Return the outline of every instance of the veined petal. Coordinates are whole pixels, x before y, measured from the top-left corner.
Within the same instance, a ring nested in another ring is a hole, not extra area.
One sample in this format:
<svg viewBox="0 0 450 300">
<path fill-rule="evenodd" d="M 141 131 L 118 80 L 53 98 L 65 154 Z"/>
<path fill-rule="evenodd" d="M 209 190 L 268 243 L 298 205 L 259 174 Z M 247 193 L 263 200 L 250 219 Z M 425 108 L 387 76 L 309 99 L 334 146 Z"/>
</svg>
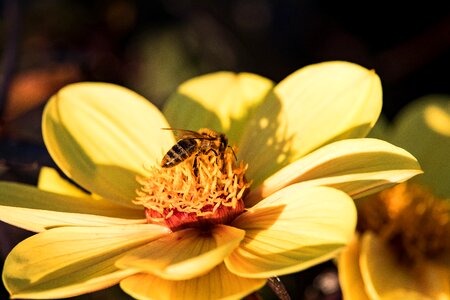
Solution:
<svg viewBox="0 0 450 300">
<path fill-rule="evenodd" d="M 74 213 L 60 212 L 44 210 L 31 209 L 14 207 L 2 206 L 0 204 L 0 219 L 4 222 L 30 231 L 39 232 L 56 227 L 69 226 L 103 226 L 135 224 L 146 224 L 146 219 L 129 219 L 108 217 L 97 215 Z"/>
<path fill-rule="evenodd" d="M 62 178 L 55 169 L 48 167 L 42 167 L 40 171 L 37 185 L 39 189 L 59 194 L 77 197 L 87 197 L 90 195 L 68 181 Z"/>
<path fill-rule="evenodd" d="M 245 73 L 218 72 L 197 77 L 187 81 L 179 86 L 178 90 L 168 100 L 164 109 L 164 113 L 172 127 L 176 128 L 196 130 L 203 128 L 210 128 L 225 133 L 228 137 L 232 145 L 239 141 L 243 127 L 254 107 L 262 101 L 273 85 L 271 81 L 263 77 L 253 74 Z"/>
<path fill-rule="evenodd" d="M 449 160 L 450 146 L 450 96 L 444 96 L 435 95 L 425 97 L 416 101 L 402 110 L 398 117 L 396 118 L 390 141 L 395 144 L 411 152 L 420 162 L 425 173 L 416 179 L 421 180 L 428 186 L 432 188 L 435 193 L 441 197 L 450 198 L 450 164 L 446 162 Z"/>
<path fill-rule="evenodd" d="M 343 297 L 347 300 L 370 300 L 365 290 L 365 286 L 362 277 L 359 264 L 360 252 L 360 241 L 358 236 L 355 236 L 351 243 L 340 253 L 338 263 L 338 271 L 340 286 L 342 291 Z"/>
<path fill-rule="evenodd" d="M 450 291 L 449 280 L 449 270 L 444 267 L 425 263 L 421 268 L 414 269 L 408 264 L 401 264 L 393 251 L 378 238 L 371 233 L 365 233 L 362 238 L 360 261 L 361 273 L 369 296 L 374 299 L 449 299 Z"/>
<path fill-rule="evenodd" d="M 138 299 L 167 300 L 175 299 L 192 300 L 241 299 L 245 296 L 261 288 L 265 283 L 266 279 L 252 279 L 239 277 L 229 272 L 225 266 L 221 264 L 210 272 L 202 276 L 189 280 L 177 281 L 167 280 L 148 274 L 136 274 L 121 281 L 120 285 L 123 290 L 132 296 Z"/>
<path fill-rule="evenodd" d="M 116 265 L 120 268 L 131 268 L 143 272 L 150 273 L 162 278 L 173 280 L 187 280 L 205 274 L 218 265 L 237 247 L 240 241 L 244 238 L 245 232 L 239 229 L 224 225 L 219 225 L 212 229 L 210 236 L 200 230 L 192 228 L 179 231 L 173 233 L 146 245 L 129 253 L 121 259 L 117 261 Z"/>
<path fill-rule="evenodd" d="M 135 191 L 138 185 L 135 179 L 137 174 L 145 175 L 143 165 L 146 163 L 155 164 L 174 143 L 172 135 L 160 129 L 169 126 L 164 117 L 153 105 L 137 94 L 125 88 L 105 83 L 76 83 L 65 87 L 49 100 L 43 115 L 43 138 L 52 157 L 65 174 L 74 180 L 84 188 L 105 198 L 113 200 L 125 206 L 134 207 L 131 201 L 135 196 Z"/>
<path fill-rule="evenodd" d="M 416 159 L 406 151 L 389 143 L 380 140 L 364 138 L 365 139 L 351 139 L 339 141 L 325 146 L 315 151 L 282 169 L 267 179 L 249 194 L 245 200 L 247 206 L 251 206 L 276 191 L 288 185 L 299 182 L 306 186 L 330 186 L 345 192 L 354 198 L 359 198 L 406 180 L 422 172 Z"/>
<path fill-rule="evenodd" d="M 299 271 L 329 259 L 336 255 L 352 238 L 356 224 L 356 210 L 352 199 L 344 193 L 338 190 L 326 187 L 314 187 L 304 188 L 298 184 L 294 184 L 276 192 L 236 218 L 232 225 L 242 229 L 246 231 L 246 235 L 239 247 L 224 261 L 230 271 L 240 276 L 252 278 L 265 278 Z"/>
<path fill-rule="evenodd" d="M 101 226 L 117 224 L 130 224 L 143 222 L 143 210 L 139 211 L 134 209 L 127 208 L 101 199 L 95 199 L 91 197 L 74 197 L 40 190 L 32 186 L 9 182 L 0 182 L 0 220 L 25 229 L 33 231 L 42 231 L 48 228 L 52 227 L 72 225 L 87 226 Z"/>
<path fill-rule="evenodd" d="M 114 265 L 115 261 L 129 251 L 146 243 L 169 233 L 167 228 L 155 225 L 145 224 L 136 225 L 101 227 L 69 227 L 57 228 L 40 233 L 25 240 L 16 246 L 7 257 L 3 273 L 3 281 L 7 289 L 14 298 L 54 298 L 67 297 L 89 292 L 115 284 L 121 279 L 135 272 L 131 270 L 119 270 Z"/>
<path fill-rule="evenodd" d="M 118 284 L 121 280 L 136 273 L 132 270 L 115 270 L 107 269 L 101 270 L 104 266 L 98 265 L 98 270 L 94 269 L 90 270 L 90 273 L 96 273 L 95 276 L 88 276 L 91 274 L 87 273 L 82 275 L 77 275 L 76 280 L 64 281 L 64 279 L 72 279 L 69 274 L 63 279 L 58 281 L 58 285 L 54 284 L 55 285 L 44 284 L 40 286 L 34 286 L 32 289 L 15 294 L 10 296 L 11 299 L 57 299 L 71 297 L 93 292 L 108 288 Z"/>
<path fill-rule="evenodd" d="M 248 177 L 257 185 L 280 168 L 292 162 L 325 144 L 342 139 L 364 137 L 377 120 L 381 110 L 382 102 L 382 91 L 379 77 L 374 72 L 352 63 L 335 61 L 311 65 L 301 69 L 280 82 L 252 116 L 243 134 L 239 148 L 239 157 L 249 163 Z"/>
</svg>

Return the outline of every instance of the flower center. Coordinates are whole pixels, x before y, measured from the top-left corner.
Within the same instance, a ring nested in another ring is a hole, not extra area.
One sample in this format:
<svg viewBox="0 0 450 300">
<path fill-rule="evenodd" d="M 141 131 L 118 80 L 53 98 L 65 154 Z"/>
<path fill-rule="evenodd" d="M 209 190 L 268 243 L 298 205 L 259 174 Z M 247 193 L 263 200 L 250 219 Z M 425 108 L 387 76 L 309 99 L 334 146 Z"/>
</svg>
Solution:
<svg viewBox="0 0 450 300">
<path fill-rule="evenodd" d="M 448 239 L 450 235 L 449 207 L 446 202 L 436 198 L 432 193 L 423 187 L 416 184 L 404 183 L 370 197 L 362 202 L 358 207 L 359 218 L 358 223 L 358 231 L 370 230 L 376 233 L 394 249 L 398 255 L 399 259 L 407 263 L 414 262 L 418 263 L 427 258 L 432 259 L 440 254 L 450 250 L 450 243 Z"/>
<path fill-rule="evenodd" d="M 217 156 L 212 151 L 208 154 L 200 154 L 196 159 L 196 170 L 192 169 L 194 157 L 171 168 L 152 167 L 149 171 L 151 176 L 144 178 L 138 176 L 137 181 L 141 184 L 141 188 L 137 191 L 138 196 L 133 203 L 144 206 L 148 223 L 166 225 L 174 231 L 189 227 L 199 227 L 206 228 L 215 224 L 226 224 L 232 221 L 235 217 L 243 212 L 244 208 L 243 198 L 250 185 L 244 177 L 247 166 L 242 162 L 237 164 L 233 153 L 229 149 L 221 156 Z"/>
</svg>

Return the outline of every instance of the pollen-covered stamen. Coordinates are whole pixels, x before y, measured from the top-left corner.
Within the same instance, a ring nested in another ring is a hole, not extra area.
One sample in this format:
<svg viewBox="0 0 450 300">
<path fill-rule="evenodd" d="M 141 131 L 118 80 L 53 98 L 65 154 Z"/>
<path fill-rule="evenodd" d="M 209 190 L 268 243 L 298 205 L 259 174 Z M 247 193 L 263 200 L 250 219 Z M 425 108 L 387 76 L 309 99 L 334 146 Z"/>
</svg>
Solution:
<svg viewBox="0 0 450 300">
<path fill-rule="evenodd" d="M 250 184 L 246 181 L 244 176 L 247 166 L 242 163 L 237 164 L 231 151 L 225 151 L 223 157 L 212 152 L 206 155 L 202 154 L 197 157 L 196 172 L 194 172 L 192 158 L 172 168 L 166 168 L 154 167 L 149 170 L 151 176 L 144 178 L 138 177 L 138 182 L 143 186 L 137 191 L 138 195 L 134 203 L 145 206 L 148 223 L 164 224 L 173 230 L 177 230 L 188 227 L 207 227 L 213 224 L 227 224 L 244 210 L 243 198 Z"/>
<path fill-rule="evenodd" d="M 415 262 L 419 262 L 426 258 L 431 259 L 442 253 L 450 252 L 450 242 L 448 238 L 450 234 L 449 206 L 447 202 L 437 199 L 431 192 L 420 186 L 409 183 L 404 183 L 366 199 L 358 208 L 359 217 L 358 226 L 359 231 L 370 230 L 374 232 L 396 250 L 399 259 L 408 263 Z"/>
</svg>

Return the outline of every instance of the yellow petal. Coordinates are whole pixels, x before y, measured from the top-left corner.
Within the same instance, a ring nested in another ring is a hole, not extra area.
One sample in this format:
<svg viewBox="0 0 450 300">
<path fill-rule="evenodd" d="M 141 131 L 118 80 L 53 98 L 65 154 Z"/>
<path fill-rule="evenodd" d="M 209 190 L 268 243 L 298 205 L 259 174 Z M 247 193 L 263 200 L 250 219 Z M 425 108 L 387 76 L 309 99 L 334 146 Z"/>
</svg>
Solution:
<svg viewBox="0 0 450 300">
<path fill-rule="evenodd" d="M 94 226 L 101 226 L 117 224 L 130 224 L 143 222 L 143 210 L 140 211 L 120 206 L 101 199 L 94 199 L 90 197 L 78 197 L 68 196 L 40 190 L 32 186 L 9 182 L 0 182 L 0 220 L 25 229 L 33 231 L 42 231 L 50 227 L 73 225 Z"/>
<path fill-rule="evenodd" d="M 243 126 L 244 126 L 253 108 L 261 102 L 273 85 L 271 81 L 255 74 L 245 73 L 218 72 L 194 78 L 180 85 L 176 93 L 170 97 L 164 109 L 164 113 L 172 127 L 176 128 L 196 130 L 206 127 L 225 133 L 232 144 L 239 142 Z"/>
<path fill-rule="evenodd" d="M 449 160 L 450 146 L 450 96 L 439 96 L 438 95 L 421 98 L 405 108 L 396 119 L 394 129 L 391 138 L 391 142 L 411 152 L 420 162 L 424 171 L 424 175 L 417 178 L 433 189 L 435 193 L 445 198 L 450 198 L 450 164 L 446 162 Z"/>
<path fill-rule="evenodd" d="M 104 201 L 107 200 L 96 194 L 89 193 L 83 190 L 77 186 L 61 176 L 55 169 L 48 167 L 42 167 L 40 171 L 37 185 L 39 189 L 59 194 L 72 196 L 79 197 L 88 197 L 93 198 L 94 201 L 99 199 Z M 124 208 L 121 204 L 118 209 L 127 211 L 131 210 L 128 208 Z M 140 207 L 133 207 L 131 208 L 140 210 Z M 139 213 L 134 210 L 133 214 L 136 215 Z"/>
<path fill-rule="evenodd" d="M 221 264 L 205 275 L 190 280 L 178 281 L 165 280 L 158 277 L 146 274 L 138 274 L 127 278 L 121 281 L 120 285 L 125 292 L 138 299 L 167 300 L 177 299 L 190 300 L 240 299 L 249 294 L 261 288 L 265 283 L 266 279 L 252 279 L 239 277 L 229 272 L 223 264 Z"/>
<path fill-rule="evenodd" d="M 135 191 L 138 185 L 135 179 L 136 174 L 144 174 L 143 164 L 148 163 L 154 165 L 174 142 L 172 135 L 160 129 L 169 125 L 157 108 L 140 96 L 129 90 L 112 84 L 100 83 L 77 83 L 66 86 L 50 99 L 45 109 L 43 117 L 43 134 L 46 145 L 52 157 L 65 174 L 86 189 L 105 198 L 113 200 L 126 206 L 133 207 L 131 201 L 135 196 Z"/>
<path fill-rule="evenodd" d="M 365 233 L 362 239 L 360 258 L 361 273 L 369 296 L 374 299 L 449 299 L 449 295 L 448 270 L 443 269 L 441 266 L 425 265 L 424 268 L 414 269 L 411 264 L 400 263 L 395 253 L 377 237 L 370 233 Z M 440 288 L 446 287 L 446 291 Z"/>
<path fill-rule="evenodd" d="M 57 299 L 71 297 L 94 292 L 111 287 L 119 283 L 123 279 L 135 273 L 133 270 L 117 270 L 113 271 L 109 269 L 105 269 L 97 272 L 94 277 L 89 274 L 97 271 L 91 270 L 82 275 L 78 275 L 75 280 L 68 275 L 67 277 L 51 284 L 36 285 L 31 289 L 11 295 L 11 299 Z M 103 266 L 99 266 L 100 269 Z M 66 281 L 63 279 L 69 279 Z"/>
<path fill-rule="evenodd" d="M 175 232 L 167 236 L 146 245 L 129 253 L 117 262 L 116 265 L 121 268 L 130 268 L 156 275 L 159 277 L 172 280 L 183 280 L 190 279 L 205 274 L 218 265 L 236 248 L 245 235 L 244 231 L 224 225 L 218 225 L 212 230 L 210 234 L 206 234 L 200 230 L 191 228 Z"/>
<path fill-rule="evenodd" d="M 136 225 L 101 227 L 69 227 L 57 228 L 40 233 L 25 240 L 15 247 L 6 259 L 3 274 L 3 280 L 8 291 L 16 298 L 54 298 L 67 297 L 93 291 L 116 283 L 125 276 L 129 275 L 136 271 L 128 270 L 121 271 L 114 266 L 115 261 L 128 251 L 169 233 L 168 229 L 160 226 L 146 224 L 142 225 Z"/>
<path fill-rule="evenodd" d="M 38 188 L 42 190 L 70 196 L 80 197 L 84 197 L 88 196 L 88 194 L 68 181 L 62 178 L 55 169 L 48 167 L 42 167 L 39 174 L 38 183 Z"/>
<path fill-rule="evenodd" d="M 39 189 L 59 194 L 72 196 L 79 197 L 89 197 L 94 199 L 92 200 L 99 200 L 106 201 L 102 197 L 96 194 L 89 193 L 83 190 L 77 186 L 61 176 L 55 169 L 48 167 L 42 167 L 40 171 L 37 185 Z M 128 208 L 124 208 L 121 204 L 118 209 L 127 211 L 131 210 Z M 133 214 L 136 215 L 139 213 L 134 210 Z M 133 209 L 141 209 L 138 207 L 133 207 Z"/>
<path fill-rule="evenodd" d="M 232 225 L 245 230 L 246 234 L 240 245 L 225 261 L 229 270 L 240 276 L 254 278 L 264 278 L 296 272 L 305 269 L 334 257 L 352 238 L 356 223 L 356 211 L 352 199 L 343 192 L 327 187 L 314 187 L 304 188 L 298 184 L 294 184 L 276 192 L 236 218 Z"/>
<path fill-rule="evenodd" d="M 339 256 L 338 265 L 338 272 L 340 285 L 344 299 L 349 300 L 368 300 L 370 299 L 366 293 L 364 284 L 361 273 L 359 264 L 360 242 L 359 237 L 355 236 L 351 243 L 345 248 Z"/>
<path fill-rule="evenodd" d="M 30 231 L 39 232 L 56 227 L 69 226 L 105 226 L 116 225 L 139 224 L 146 224 L 146 219 L 127 219 L 101 216 L 97 215 L 74 213 L 59 212 L 42 210 L 2 206 L 0 205 L 1 212 L 0 215 L 0 219 L 4 222 Z"/>
<path fill-rule="evenodd" d="M 91 293 L 77 297 L 74 299 L 69 299 L 72 300 L 110 300 L 108 299 L 115 300 L 133 300 L 133 298 L 125 293 L 122 289 L 121 289 L 119 284 L 114 285 L 114 286 Z"/>
<path fill-rule="evenodd" d="M 244 132 L 239 147 L 239 157 L 249 163 L 248 175 L 257 185 L 280 168 L 325 144 L 342 139 L 364 137 L 377 120 L 381 109 L 381 86 L 379 78 L 374 71 L 370 71 L 362 67 L 351 63 L 335 61 L 311 65 L 301 69 L 289 76 L 277 85 L 273 91 L 252 116 L 249 123 Z"/>
<path fill-rule="evenodd" d="M 354 198 L 358 198 L 379 191 L 396 183 L 402 182 L 422 172 L 416 159 L 405 150 L 380 140 L 364 138 L 365 139 L 352 139 L 335 142 L 319 149 L 280 170 L 272 176 L 267 179 L 258 187 L 251 192 L 246 199 L 246 206 L 251 206 L 261 199 L 290 184 L 299 182 L 306 186 L 316 186 L 320 185 L 329 186 L 342 190 Z"/>
</svg>

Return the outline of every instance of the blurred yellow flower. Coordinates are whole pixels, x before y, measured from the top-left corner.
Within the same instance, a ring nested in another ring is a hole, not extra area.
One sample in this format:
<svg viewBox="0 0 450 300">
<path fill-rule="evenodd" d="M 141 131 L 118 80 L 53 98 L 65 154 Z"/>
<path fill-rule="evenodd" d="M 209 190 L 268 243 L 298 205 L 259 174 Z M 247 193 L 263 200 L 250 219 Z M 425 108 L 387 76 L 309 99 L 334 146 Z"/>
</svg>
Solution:
<svg viewBox="0 0 450 300">
<path fill-rule="evenodd" d="M 450 165 L 448 161 L 450 150 L 450 97 L 440 96 L 428 96 L 414 102 L 405 108 L 394 122 L 393 128 L 386 127 L 377 134 L 410 151 L 417 157 L 425 173 L 407 182 L 357 202 L 358 212 L 358 235 L 341 255 L 339 259 L 339 277 L 345 299 L 450 299 Z"/>
<path fill-rule="evenodd" d="M 12 298 L 51 298 L 68 297 L 102 289 L 119 283 L 124 291 L 137 299 L 238 299 L 262 287 L 268 277 L 299 271 L 334 257 L 352 238 L 356 223 L 356 211 L 352 199 L 367 195 L 422 173 L 416 159 L 406 151 L 381 140 L 363 138 L 375 123 L 381 110 L 381 84 L 376 74 L 357 65 L 344 62 L 328 62 L 302 68 L 275 86 L 269 80 L 253 74 L 221 72 L 198 77 L 184 83 L 168 101 L 163 113 L 140 96 L 122 87 L 104 83 L 78 83 L 67 86 L 50 99 L 43 114 L 43 136 L 49 152 L 62 171 L 84 189 L 79 189 L 61 178 L 52 169 L 42 169 L 38 189 L 27 185 L 0 182 L 0 220 L 38 233 L 15 247 L 5 261 L 3 280 Z M 199 156 L 198 175 L 193 174 L 192 162 L 184 162 L 173 168 L 159 168 L 163 156 L 176 142 L 171 132 L 160 128 L 168 127 L 194 130 L 209 128 L 227 134 L 231 145 L 237 145 L 237 161 L 227 153 L 222 161 L 212 154 Z"/>
</svg>

